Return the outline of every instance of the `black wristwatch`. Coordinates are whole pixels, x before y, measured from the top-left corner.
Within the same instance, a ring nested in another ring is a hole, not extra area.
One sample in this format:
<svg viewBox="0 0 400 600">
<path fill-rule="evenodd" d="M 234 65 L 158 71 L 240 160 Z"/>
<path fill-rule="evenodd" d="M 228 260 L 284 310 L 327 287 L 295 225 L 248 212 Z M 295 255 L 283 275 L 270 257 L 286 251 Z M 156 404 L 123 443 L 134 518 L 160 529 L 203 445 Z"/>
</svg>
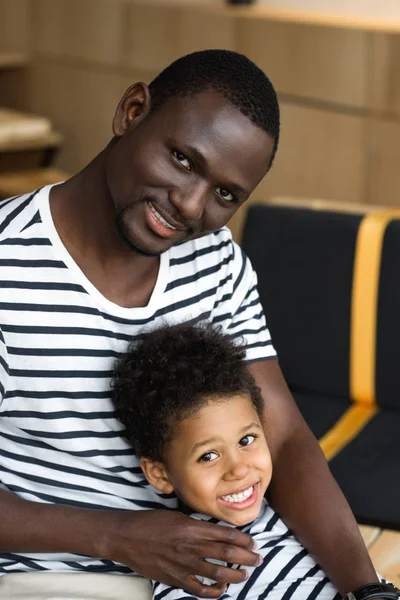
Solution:
<svg viewBox="0 0 400 600">
<path fill-rule="evenodd" d="M 390 583 L 384 584 L 375 583 L 373 584 L 368 584 L 360 587 L 351 592 L 347 593 L 342 600 L 366 600 L 381 599 L 395 600 L 400 599 L 400 591 L 397 587 Z"/>
</svg>

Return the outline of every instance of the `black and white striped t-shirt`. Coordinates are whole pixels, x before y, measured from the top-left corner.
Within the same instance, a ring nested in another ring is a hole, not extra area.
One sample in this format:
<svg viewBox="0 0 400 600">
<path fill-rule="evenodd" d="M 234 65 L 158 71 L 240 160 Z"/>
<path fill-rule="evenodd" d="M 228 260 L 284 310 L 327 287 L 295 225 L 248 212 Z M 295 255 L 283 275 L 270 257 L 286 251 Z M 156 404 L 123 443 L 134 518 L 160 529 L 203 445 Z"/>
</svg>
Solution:
<svg viewBox="0 0 400 600">
<path fill-rule="evenodd" d="M 255 543 L 255 549 L 263 558 L 263 563 L 256 567 L 246 567 L 249 576 L 243 583 L 227 585 L 227 590 L 221 595 L 219 600 L 284 600 L 340 600 L 341 595 L 309 553 L 297 540 L 271 507 L 264 501 L 256 521 L 238 528 L 252 537 Z M 171 587 L 161 583 L 153 582 L 153 600 L 195 600 L 194 596 L 181 589 Z M 192 517 L 213 522 L 224 526 L 233 527 L 225 522 L 216 520 L 201 514 L 193 514 Z M 213 581 L 203 579 L 204 583 L 209 584 Z M 232 567 L 237 568 L 238 564 Z"/>
<path fill-rule="evenodd" d="M 64 503 L 76 506 L 112 509 L 145 509 L 172 506 L 174 501 L 161 495 L 145 483 L 138 461 L 122 435 L 121 426 L 114 416 L 110 385 L 115 361 L 131 339 L 162 323 L 201 318 L 220 324 L 229 334 L 245 337 L 249 362 L 275 356 L 256 289 L 256 276 L 248 260 L 232 241 L 230 233 L 226 228 L 198 239 L 175 246 L 161 256 L 158 278 L 148 306 L 138 308 L 123 308 L 106 299 L 88 280 L 65 249 L 54 226 L 49 210 L 49 186 L 35 193 L 2 202 L 0 208 L 0 487 L 29 500 L 47 503 Z M 0 557 L 0 573 L 31 570 L 127 572 L 126 567 L 107 561 L 69 554 L 32 554 L 2 553 Z"/>
</svg>

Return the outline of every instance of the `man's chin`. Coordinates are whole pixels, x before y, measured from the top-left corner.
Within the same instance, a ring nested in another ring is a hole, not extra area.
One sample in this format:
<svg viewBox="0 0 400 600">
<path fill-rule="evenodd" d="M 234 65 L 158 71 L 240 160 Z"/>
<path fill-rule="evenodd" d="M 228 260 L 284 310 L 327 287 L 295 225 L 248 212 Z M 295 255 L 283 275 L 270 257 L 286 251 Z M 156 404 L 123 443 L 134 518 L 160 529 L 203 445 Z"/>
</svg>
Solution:
<svg viewBox="0 0 400 600">
<path fill-rule="evenodd" d="M 136 244 L 130 240 L 124 238 L 124 240 L 132 252 L 133 252 L 140 256 L 152 258 L 158 257 L 166 251 L 167 250 L 152 250 L 147 248 L 143 248 Z"/>
<path fill-rule="evenodd" d="M 117 216 L 116 224 L 116 228 L 121 238 L 131 251 L 141 256 L 146 257 L 158 257 L 168 249 L 153 249 L 145 246 L 139 242 L 132 239 L 128 232 L 123 219 L 123 213 Z"/>
</svg>

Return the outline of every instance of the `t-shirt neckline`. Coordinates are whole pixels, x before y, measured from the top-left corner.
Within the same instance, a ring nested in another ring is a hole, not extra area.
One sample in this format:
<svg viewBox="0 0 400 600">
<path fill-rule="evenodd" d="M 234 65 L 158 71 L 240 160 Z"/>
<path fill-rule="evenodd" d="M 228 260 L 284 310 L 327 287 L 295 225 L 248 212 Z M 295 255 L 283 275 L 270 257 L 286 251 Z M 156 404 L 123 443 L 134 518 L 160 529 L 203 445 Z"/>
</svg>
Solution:
<svg viewBox="0 0 400 600">
<path fill-rule="evenodd" d="M 109 300 L 91 283 L 82 270 L 74 260 L 64 245 L 58 233 L 53 220 L 50 207 L 50 191 L 56 184 L 52 184 L 42 188 L 35 198 L 37 203 L 42 222 L 45 228 L 46 233 L 53 247 L 54 251 L 58 256 L 66 265 L 72 276 L 85 290 L 98 305 L 108 313 L 117 316 L 130 319 L 151 316 L 160 306 L 160 302 L 168 281 L 169 263 L 169 250 L 161 254 L 159 268 L 156 282 L 148 304 L 144 307 L 137 307 L 129 308 L 123 307 Z"/>
</svg>

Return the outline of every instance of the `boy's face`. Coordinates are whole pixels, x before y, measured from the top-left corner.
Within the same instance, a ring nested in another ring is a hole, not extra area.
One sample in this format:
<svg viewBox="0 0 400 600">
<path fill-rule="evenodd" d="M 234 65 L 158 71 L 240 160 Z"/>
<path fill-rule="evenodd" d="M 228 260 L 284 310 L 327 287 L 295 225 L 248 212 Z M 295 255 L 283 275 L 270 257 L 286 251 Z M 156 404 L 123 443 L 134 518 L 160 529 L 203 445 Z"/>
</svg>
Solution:
<svg viewBox="0 0 400 600">
<path fill-rule="evenodd" d="M 237 526 L 246 524 L 254 520 L 259 514 L 264 494 L 271 480 L 272 466 L 270 454 L 259 417 L 250 399 L 246 396 L 236 396 L 227 400 L 211 401 L 192 416 L 179 424 L 174 432 L 174 439 L 167 444 L 163 467 L 165 479 L 163 491 L 168 493 L 174 491 L 183 502 L 195 511 L 209 515 Z"/>
</svg>

